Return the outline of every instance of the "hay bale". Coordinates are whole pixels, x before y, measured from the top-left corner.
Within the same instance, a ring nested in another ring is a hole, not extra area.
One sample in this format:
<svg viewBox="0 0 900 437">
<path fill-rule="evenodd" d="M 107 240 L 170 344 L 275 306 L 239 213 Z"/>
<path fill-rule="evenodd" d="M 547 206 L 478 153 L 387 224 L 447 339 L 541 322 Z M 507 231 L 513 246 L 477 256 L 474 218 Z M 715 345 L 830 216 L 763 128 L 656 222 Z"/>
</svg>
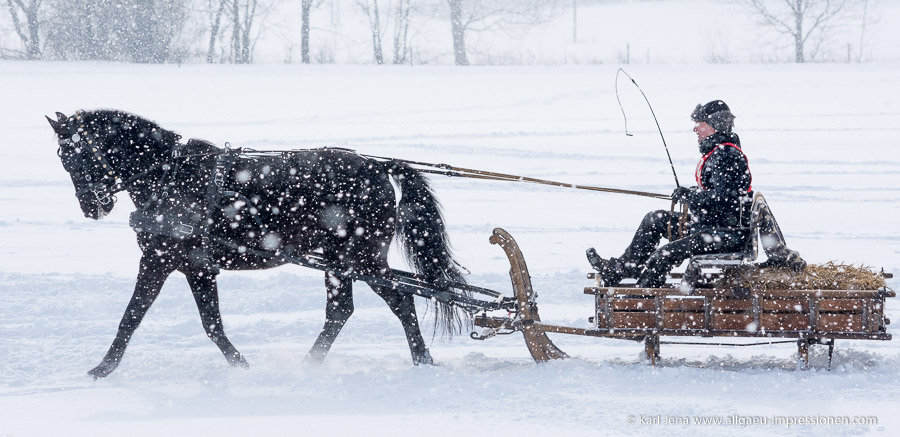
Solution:
<svg viewBox="0 0 900 437">
<path fill-rule="evenodd" d="M 822 289 L 827 290 L 875 290 L 886 286 L 886 281 L 882 275 L 863 265 L 856 266 L 832 261 L 822 264 L 808 265 L 802 272 L 795 272 L 786 267 L 766 268 L 761 268 L 754 266 L 734 270 L 715 281 L 714 287 L 719 288 L 744 287 L 754 290 L 774 290 L 778 289 L 795 290 L 805 289 L 810 290 Z"/>
</svg>

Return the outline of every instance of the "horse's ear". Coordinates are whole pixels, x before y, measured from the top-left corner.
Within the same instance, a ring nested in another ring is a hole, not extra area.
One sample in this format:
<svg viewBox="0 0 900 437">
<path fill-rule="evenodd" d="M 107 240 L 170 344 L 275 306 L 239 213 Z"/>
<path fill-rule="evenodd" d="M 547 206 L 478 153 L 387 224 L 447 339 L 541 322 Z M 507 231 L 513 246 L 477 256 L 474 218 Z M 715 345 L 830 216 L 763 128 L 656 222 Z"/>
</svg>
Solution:
<svg viewBox="0 0 900 437">
<path fill-rule="evenodd" d="M 67 116 L 60 112 L 56 112 L 57 119 L 60 124 L 63 124 L 67 122 L 68 118 Z"/>
<path fill-rule="evenodd" d="M 45 116 L 51 126 L 54 130 L 55 131 L 59 131 L 60 125 L 60 123 L 54 120 L 47 116 Z"/>
</svg>

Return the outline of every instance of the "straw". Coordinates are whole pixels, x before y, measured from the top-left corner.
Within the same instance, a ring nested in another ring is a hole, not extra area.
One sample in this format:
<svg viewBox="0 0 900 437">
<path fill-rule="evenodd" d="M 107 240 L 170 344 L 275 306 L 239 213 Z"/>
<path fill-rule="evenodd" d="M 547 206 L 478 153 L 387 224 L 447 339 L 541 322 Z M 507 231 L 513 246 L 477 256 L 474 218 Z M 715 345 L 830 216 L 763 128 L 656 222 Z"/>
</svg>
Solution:
<svg viewBox="0 0 900 437">
<path fill-rule="evenodd" d="M 802 272 L 795 272 L 786 267 L 762 268 L 751 266 L 744 269 L 732 270 L 713 284 L 717 288 L 723 288 L 732 287 L 736 285 L 754 290 L 771 290 L 780 289 L 797 290 L 801 289 L 846 290 L 876 290 L 886 286 L 886 282 L 883 276 L 879 273 L 872 271 L 870 267 L 862 265 L 857 266 L 834 261 L 830 261 L 824 264 L 808 265 Z"/>
</svg>

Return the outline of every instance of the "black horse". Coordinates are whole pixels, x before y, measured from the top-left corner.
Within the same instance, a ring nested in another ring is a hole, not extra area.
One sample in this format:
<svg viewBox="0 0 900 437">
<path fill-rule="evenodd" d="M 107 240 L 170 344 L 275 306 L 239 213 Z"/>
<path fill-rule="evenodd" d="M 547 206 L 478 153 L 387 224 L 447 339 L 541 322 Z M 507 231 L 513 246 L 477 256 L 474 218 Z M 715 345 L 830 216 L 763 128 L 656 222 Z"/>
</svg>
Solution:
<svg viewBox="0 0 900 437">
<path fill-rule="evenodd" d="M 374 160 L 339 148 L 278 153 L 237 154 L 197 139 L 180 144 L 180 136 L 136 115 L 114 110 L 98 110 L 47 118 L 59 138 L 58 153 L 73 182 L 82 211 L 87 218 L 100 219 L 113 209 L 116 192 L 127 191 L 138 210 L 130 216 L 142 254 L 134 293 L 120 323 L 116 337 L 101 363 L 88 373 L 98 379 L 115 371 L 136 328 L 158 295 L 166 278 L 176 270 L 186 275 L 207 334 L 233 366 L 247 367 L 247 362 L 224 334 L 219 307 L 216 279 L 220 269 L 234 270 L 271 268 L 286 263 L 281 254 L 312 255 L 326 264 L 325 284 L 327 292 L 326 322 L 307 358 L 313 362 L 321 362 L 353 310 L 351 275 L 357 274 L 389 279 L 393 276 L 387 262 L 388 247 L 397 232 L 406 256 L 420 277 L 431 283 L 465 282 L 451 255 L 439 205 L 424 176 L 399 161 Z M 382 297 L 403 325 L 414 363 L 433 363 L 420 331 L 413 296 L 381 284 L 368 284 Z M 450 332 L 459 327 L 460 317 L 451 305 L 436 303 L 437 320 Z M 398 205 L 391 179 L 400 187 L 401 195 Z"/>
</svg>

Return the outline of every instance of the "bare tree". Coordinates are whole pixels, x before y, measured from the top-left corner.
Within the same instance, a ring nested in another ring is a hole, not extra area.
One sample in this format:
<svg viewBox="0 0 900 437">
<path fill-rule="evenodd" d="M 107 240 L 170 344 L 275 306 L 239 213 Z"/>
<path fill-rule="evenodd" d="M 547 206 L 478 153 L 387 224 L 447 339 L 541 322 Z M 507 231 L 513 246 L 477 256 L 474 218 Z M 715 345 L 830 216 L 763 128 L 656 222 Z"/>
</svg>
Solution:
<svg viewBox="0 0 900 437">
<path fill-rule="evenodd" d="M 490 30 L 510 31 L 513 27 L 534 25 L 546 22 L 553 18 L 559 10 L 559 5 L 569 0 L 446 0 L 450 10 L 450 17 L 451 29 L 453 38 L 455 65 L 469 65 L 466 44 L 466 33 L 472 31 L 476 32 Z"/>
<path fill-rule="evenodd" d="M 243 19 L 241 23 L 241 40 L 240 63 L 250 63 L 252 50 L 251 41 L 251 31 L 255 17 L 256 19 L 257 0 L 248 0 L 244 5 L 244 10 Z"/>
<path fill-rule="evenodd" d="M 410 19 L 410 0 L 399 0 L 395 12 L 394 43 L 394 47 L 393 64 L 402 64 L 406 62 L 409 51 L 408 42 L 408 35 Z"/>
<path fill-rule="evenodd" d="M 859 19 L 860 29 L 859 44 L 856 57 L 856 62 L 863 62 L 865 49 L 869 44 L 872 32 L 872 27 L 878 23 L 881 17 L 877 14 L 880 4 L 880 0 L 860 0 L 858 21 Z"/>
<path fill-rule="evenodd" d="M 468 26 L 471 22 L 464 19 L 463 4 L 463 0 L 447 0 L 450 10 L 450 19 L 453 41 L 455 65 L 465 66 L 469 64 L 466 51 L 465 40 L 465 33 Z"/>
<path fill-rule="evenodd" d="M 573 43 L 577 43 L 577 0 L 572 0 L 573 18 Z"/>
<path fill-rule="evenodd" d="M 303 64 L 310 64 L 309 49 L 310 18 L 310 12 L 313 5 L 313 0 L 301 0 L 301 59 Z"/>
<path fill-rule="evenodd" d="M 743 0 L 746 6 L 759 15 L 765 23 L 781 34 L 791 36 L 794 46 L 794 62 L 803 63 L 808 59 L 808 51 L 814 56 L 819 45 L 827 38 L 831 25 L 842 13 L 845 8 L 852 0 Z M 810 51 L 808 45 L 811 41 L 811 36 L 816 43 L 815 49 Z"/>
<path fill-rule="evenodd" d="M 40 23 L 38 15 L 42 0 L 7 0 L 11 17 L 16 32 L 25 47 L 25 54 L 27 59 L 38 59 L 41 57 L 40 36 Z"/>
<path fill-rule="evenodd" d="M 409 41 L 409 31 L 412 13 L 415 8 L 410 0 L 398 0 L 393 6 L 393 11 L 390 11 L 392 1 L 388 1 L 388 13 L 384 14 L 384 8 L 380 7 L 379 0 L 357 0 L 357 4 L 368 17 L 373 46 L 374 60 L 376 64 L 384 64 L 384 51 L 383 40 L 387 28 L 393 25 L 393 64 L 402 64 L 407 62 L 410 54 Z M 427 9 L 426 2 L 422 2 L 422 8 Z"/>
<path fill-rule="evenodd" d="M 369 21 L 369 25 L 372 37 L 374 60 L 375 64 L 383 64 L 382 36 L 381 21 L 378 4 L 378 0 L 357 0 L 357 3 L 366 14 Z"/>
<path fill-rule="evenodd" d="M 232 52 L 231 61 L 234 63 L 239 63 L 240 61 L 241 43 L 240 45 L 241 37 L 240 3 L 239 0 L 232 0 L 231 11 L 232 27 L 231 46 Z"/>
<path fill-rule="evenodd" d="M 212 12 L 214 6 L 217 2 L 218 6 L 215 13 L 210 16 L 210 39 L 207 54 L 207 63 L 213 63 L 215 52 L 215 45 L 218 38 L 221 24 L 221 19 L 225 10 L 227 0 L 209 0 L 210 12 Z"/>
<path fill-rule="evenodd" d="M 226 35 L 229 33 L 228 26 L 230 26 L 230 40 L 228 44 L 230 53 L 225 60 L 234 63 L 252 63 L 254 49 L 257 42 L 265 29 L 265 22 L 271 12 L 275 9 L 277 1 L 243 0 L 222 0 L 224 5 L 224 14 L 228 14 L 228 19 L 224 21 L 226 29 L 222 29 L 221 33 Z M 211 38 L 217 38 L 218 30 L 214 28 L 215 32 L 211 32 Z M 214 48 L 215 42 L 211 40 L 209 48 Z M 220 18 L 217 11 L 217 17 L 212 19 L 213 23 Z"/>
</svg>

